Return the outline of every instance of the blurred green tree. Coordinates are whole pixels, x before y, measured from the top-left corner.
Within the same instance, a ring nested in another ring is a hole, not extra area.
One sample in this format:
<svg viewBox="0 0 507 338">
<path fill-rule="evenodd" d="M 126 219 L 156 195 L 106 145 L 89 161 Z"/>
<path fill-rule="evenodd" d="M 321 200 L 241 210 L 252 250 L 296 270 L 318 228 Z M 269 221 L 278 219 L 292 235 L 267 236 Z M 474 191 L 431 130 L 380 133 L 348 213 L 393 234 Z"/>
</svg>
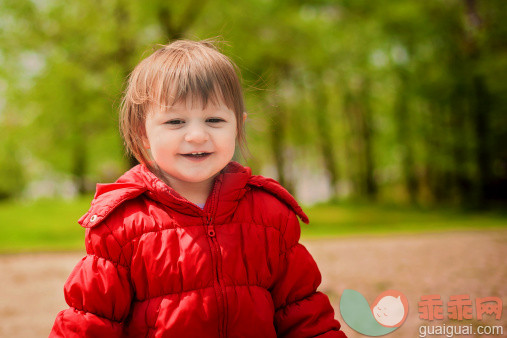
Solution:
<svg viewBox="0 0 507 338">
<path fill-rule="evenodd" d="M 310 171 L 323 174 L 329 185 L 330 198 L 349 197 L 414 203 L 455 204 L 466 206 L 482 206 L 507 200 L 507 154 L 503 144 L 507 139 L 507 85 L 503 79 L 507 65 L 505 40 L 507 28 L 501 14 L 507 6 L 503 0 L 482 1 L 466 0 L 415 2 L 398 0 L 280 1 L 253 0 L 236 2 L 220 0 L 176 2 L 124 0 L 82 2 L 2 0 L 0 15 L 0 97 L 4 98 L 0 108 L 0 124 L 5 131 L 1 143 L 0 196 L 16 194 L 42 167 L 72 175 L 80 193 L 90 189 L 94 181 L 113 179 L 136 161 L 124 156 L 117 128 L 117 107 L 124 80 L 148 47 L 180 38 L 202 39 L 218 36 L 226 41 L 220 46 L 242 69 L 249 115 L 248 131 L 250 148 L 254 156 L 246 160 L 255 171 L 272 166 L 277 179 L 290 190 L 297 192 L 298 181 Z"/>
</svg>

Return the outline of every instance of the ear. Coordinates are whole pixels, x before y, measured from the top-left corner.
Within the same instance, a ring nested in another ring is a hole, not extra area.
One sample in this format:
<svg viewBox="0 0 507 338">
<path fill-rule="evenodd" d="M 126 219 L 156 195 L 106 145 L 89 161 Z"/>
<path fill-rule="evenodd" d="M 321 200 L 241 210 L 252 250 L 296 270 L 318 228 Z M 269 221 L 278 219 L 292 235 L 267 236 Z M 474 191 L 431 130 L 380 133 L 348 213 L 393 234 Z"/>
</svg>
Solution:
<svg viewBox="0 0 507 338">
<path fill-rule="evenodd" d="M 247 115 L 249 115 L 245 112 L 243 112 L 243 122 L 244 124 L 247 118 Z"/>
</svg>

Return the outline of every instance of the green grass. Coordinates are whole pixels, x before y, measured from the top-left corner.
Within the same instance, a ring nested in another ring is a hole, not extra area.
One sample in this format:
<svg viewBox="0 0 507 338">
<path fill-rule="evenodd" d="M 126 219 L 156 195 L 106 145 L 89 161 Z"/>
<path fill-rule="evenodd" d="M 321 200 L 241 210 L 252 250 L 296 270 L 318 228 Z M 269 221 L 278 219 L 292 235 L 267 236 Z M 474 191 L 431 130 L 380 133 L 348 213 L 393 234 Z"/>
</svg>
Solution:
<svg viewBox="0 0 507 338">
<path fill-rule="evenodd" d="M 76 221 L 89 209 L 91 197 L 84 197 L 79 199 L 70 201 L 58 200 L 40 200 L 32 202 L 7 201 L 0 203 L 0 252 L 41 251 L 84 249 L 84 229 Z"/>
<path fill-rule="evenodd" d="M 489 230 L 507 228 L 507 214 L 499 211 L 466 211 L 455 209 L 424 209 L 411 207 L 365 204 L 352 204 L 346 203 L 333 205 L 327 204 L 314 206 L 306 209 L 311 224 L 302 226 L 302 237 L 323 237 L 351 235 L 379 234 L 398 234 L 451 231 L 482 230 Z"/>
<path fill-rule="evenodd" d="M 447 209 L 426 210 L 409 207 L 397 207 L 381 205 L 343 203 L 336 205 L 321 205 L 305 208 L 310 220 L 310 225 L 302 225 L 302 238 L 326 237 L 375 234 L 374 235 L 449 231 L 484 230 L 507 228 L 507 214 L 498 212 L 469 212 Z M 53 200 L 41 200 L 34 202 L 5 201 L 0 204 L 0 253 L 36 251 L 77 250 L 84 248 L 84 229 L 77 224 L 77 219 L 88 210 L 92 196 L 88 196 L 73 201 Z"/>
</svg>

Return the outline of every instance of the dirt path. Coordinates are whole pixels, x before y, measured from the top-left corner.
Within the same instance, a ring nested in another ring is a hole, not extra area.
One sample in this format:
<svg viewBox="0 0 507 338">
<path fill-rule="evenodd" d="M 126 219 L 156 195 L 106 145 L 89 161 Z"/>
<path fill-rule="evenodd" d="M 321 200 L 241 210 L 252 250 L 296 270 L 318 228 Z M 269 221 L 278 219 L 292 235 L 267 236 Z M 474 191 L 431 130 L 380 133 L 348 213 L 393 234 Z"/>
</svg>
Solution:
<svg viewBox="0 0 507 338">
<path fill-rule="evenodd" d="M 469 294 L 473 301 L 477 297 L 499 296 L 507 304 L 507 230 L 499 231 L 428 234 L 414 236 L 360 237 L 320 240 L 311 240 L 304 243 L 317 261 L 323 276 L 322 290 L 329 295 L 334 308 L 338 310 L 339 296 L 345 289 L 353 289 L 362 293 L 371 304 L 379 293 L 388 289 L 397 289 L 407 296 L 410 308 L 407 320 L 402 327 L 386 337 L 417 337 L 420 325 L 467 325 L 472 322 L 451 323 L 447 321 L 424 322 L 418 318 L 417 303 L 421 295 L 440 294 L 445 304 L 450 295 Z M 63 285 L 71 270 L 84 253 L 76 252 L 11 255 L 0 256 L 0 337 L 47 337 L 57 312 L 66 307 L 63 297 Z M 473 325 L 503 325 L 507 334 L 507 312 L 499 322 L 488 318 L 485 322 L 473 321 Z M 344 330 L 349 337 L 365 337 L 356 333 L 342 321 Z M 336 317 L 341 320 L 338 312 Z"/>
</svg>

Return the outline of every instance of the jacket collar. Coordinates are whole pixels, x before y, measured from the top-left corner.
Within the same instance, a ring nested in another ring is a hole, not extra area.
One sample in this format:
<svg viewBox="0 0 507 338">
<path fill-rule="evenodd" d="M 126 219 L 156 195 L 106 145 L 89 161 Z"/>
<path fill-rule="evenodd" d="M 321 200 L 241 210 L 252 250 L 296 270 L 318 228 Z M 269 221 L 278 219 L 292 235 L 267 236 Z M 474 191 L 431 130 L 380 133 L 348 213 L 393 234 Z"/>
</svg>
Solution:
<svg viewBox="0 0 507 338">
<path fill-rule="evenodd" d="M 292 208 L 304 223 L 308 223 L 308 218 L 296 201 L 279 183 L 272 179 L 259 176 L 251 176 L 251 169 L 236 162 L 230 162 L 217 177 L 212 192 L 208 198 L 204 211 L 184 198 L 173 189 L 164 183 L 145 166 L 141 164 L 134 167 L 128 171 L 114 183 L 108 184 L 97 184 L 95 195 L 88 212 L 79 219 L 79 224 L 86 228 L 90 228 L 99 224 L 114 210 L 124 202 L 144 194 L 149 198 L 164 204 L 184 214 L 198 216 L 210 215 L 216 218 L 224 217 L 233 213 L 237 204 L 247 190 L 253 187 L 261 188 L 272 194 Z"/>
</svg>

